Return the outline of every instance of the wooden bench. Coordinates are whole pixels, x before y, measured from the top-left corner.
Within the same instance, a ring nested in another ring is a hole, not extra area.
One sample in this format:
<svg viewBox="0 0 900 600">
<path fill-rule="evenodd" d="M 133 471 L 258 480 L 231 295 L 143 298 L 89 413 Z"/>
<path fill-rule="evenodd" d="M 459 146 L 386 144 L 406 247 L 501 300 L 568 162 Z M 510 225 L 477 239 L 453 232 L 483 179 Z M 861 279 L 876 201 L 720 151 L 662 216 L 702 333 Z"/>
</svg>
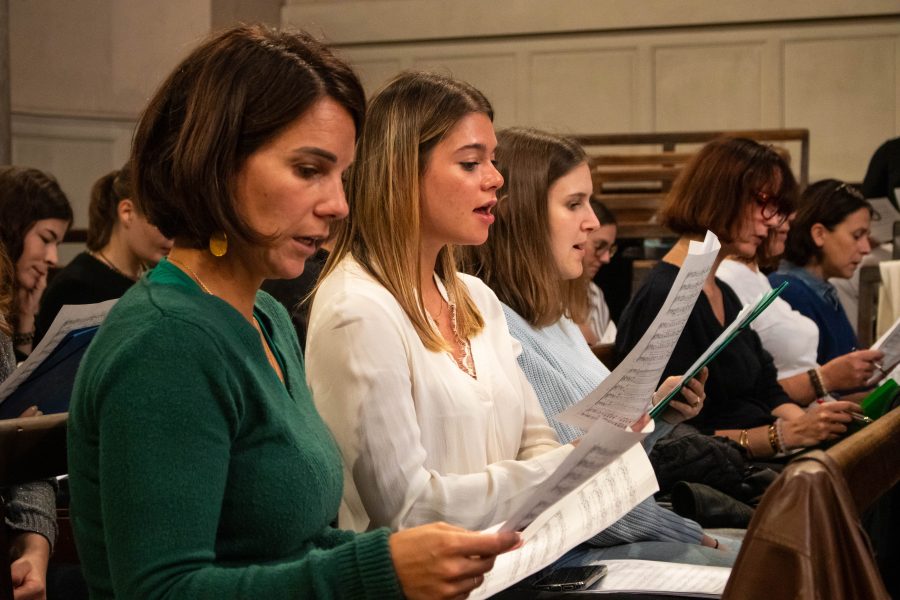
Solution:
<svg viewBox="0 0 900 600">
<path fill-rule="evenodd" d="M 722 136 L 745 137 L 764 143 L 773 143 L 786 152 L 786 144 L 799 144 L 799 181 L 801 186 L 808 184 L 809 150 L 809 131 L 805 129 L 761 129 L 755 130 L 613 134 L 586 134 L 573 136 L 588 152 L 595 193 L 615 214 L 619 223 L 618 237 L 625 239 L 672 238 L 674 233 L 656 223 L 655 217 L 661 202 L 683 167 L 701 145 Z"/>
</svg>

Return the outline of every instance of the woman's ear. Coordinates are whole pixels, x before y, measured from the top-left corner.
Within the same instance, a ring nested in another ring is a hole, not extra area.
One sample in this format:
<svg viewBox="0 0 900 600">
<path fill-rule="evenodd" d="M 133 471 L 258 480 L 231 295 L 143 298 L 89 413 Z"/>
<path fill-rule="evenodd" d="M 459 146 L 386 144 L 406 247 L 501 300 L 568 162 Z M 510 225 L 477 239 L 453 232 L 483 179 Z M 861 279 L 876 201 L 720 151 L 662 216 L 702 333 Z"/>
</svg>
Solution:
<svg viewBox="0 0 900 600">
<path fill-rule="evenodd" d="M 125 198 L 120 200 L 117 206 L 117 213 L 119 222 L 126 226 L 130 226 L 136 214 L 136 210 L 133 202 L 130 198 Z"/>
<path fill-rule="evenodd" d="M 812 225 L 810 230 L 811 238 L 813 242 L 816 246 L 820 248 L 824 246 L 825 240 L 825 234 L 829 231 L 822 223 L 816 223 Z"/>
</svg>

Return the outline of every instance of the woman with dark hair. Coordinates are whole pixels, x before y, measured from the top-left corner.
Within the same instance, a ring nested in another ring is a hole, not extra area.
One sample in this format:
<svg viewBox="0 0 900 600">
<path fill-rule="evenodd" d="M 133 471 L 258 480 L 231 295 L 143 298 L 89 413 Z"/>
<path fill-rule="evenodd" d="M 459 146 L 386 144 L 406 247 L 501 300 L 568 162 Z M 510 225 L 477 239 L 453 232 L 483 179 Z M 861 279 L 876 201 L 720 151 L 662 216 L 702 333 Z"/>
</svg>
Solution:
<svg viewBox="0 0 900 600">
<path fill-rule="evenodd" d="M 818 363 L 819 328 L 815 322 L 793 308 L 783 297 L 778 297 L 751 325 L 759 335 L 764 349 L 771 354 L 778 373 L 778 381 L 793 401 L 804 406 L 823 395 L 824 390 L 849 390 L 863 386 L 872 374 L 875 361 L 880 361 L 884 354 L 877 350 L 857 350 L 837 357 L 823 364 Z M 716 276 L 730 286 L 744 304 L 752 303 L 762 294 L 771 291 L 772 285 L 767 277 L 761 272 L 760 263 L 777 263 L 783 253 L 794 214 L 777 228 L 771 231 L 766 243 L 755 257 L 729 257 L 720 264 Z M 783 293 L 794 294 L 793 283 Z"/>
<path fill-rule="evenodd" d="M 715 277 L 717 267 L 727 255 L 753 257 L 769 235 L 794 210 L 796 187 L 794 176 L 784 159 L 771 148 L 743 138 L 722 138 L 706 144 L 683 169 L 661 208 L 662 222 L 682 237 L 653 269 L 622 315 L 616 345 L 621 356 L 633 348 L 659 311 L 686 256 L 690 240 L 701 239 L 708 229 L 718 236 L 722 247 L 663 374 L 682 374 L 735 318 L 743 305 L 728 285 Z M 687 422 L 704 433 L 726 436 L 738 443 L 749 458 L 764 459 L 798 448 L 812 446 L 845 433 L 854 404 L 845 401 L 816 405 L 807 412 L 792 402 L 778 383 L 772 357 L 764 350 L 756 332 L 750 329 L 739 334 L 714 360 L 706 386 L 707 399 L 701 414 Z"/>
<path fill-rule="evenodd" d="M 5 527 L 10 540 L 11 555 L 3 560 L 10 560 L 11 577 L 15 599 L 30 599 L 45 598 L 48 562 L 57 534 L 55 496 L 55 491 L 51 483 L 46 481 L 38 481 L 8 488 L 0 488 L 6 508 L 6 523 L 0 523 L 0 527 Z M 0 384 L 12 373 L 16 365 L 12 342 L 13 328 L 8 319 L 14 314 L 14 268 L 5 251 L 4 246 L 0 242 Z M 33 406 L 20 416 L 25 417 L 40 414 Z M 5 561 L 2 567 L 7 569 Z"/>
<path fill-rule="evenodd" d="M 14 266 L 12 309 L 8 320 L 13 329 L 12 339 L 17 359 L 22 360 L 31 352 L 34 343 L 35 321 L 42 295 L 47 284 L 48 271 L 58 264 L 58 248 L 72 222 L 73 214 L 68 200 L 53 177 L 36 169 L 9 166 L 0 168 L 0 240 Z"/>
<path fill-rule="evenodd" d="M 127 164 L 122 169 L 108 173 L 95 182 L 91 194 L 87 240 L 87 251 L 78 255 L 54 277 L 43 296 L 35 330 L 35 343 L 39 342 L 63 305 L 90 304 L 121 297 L 140 277 L 146 269 L 156 265 L 172 246 L 172 241 L 163 236 L 138 209 L 132 197 L 130 169 Z"/>
<path fill-rule="evenodd" d="M 164 598 L 460 597 L 479 584 L 496 554 L 515 545 L 518 535 L 473 533 L 439 523 L 392 533 L 383 527 L 358 534 L 332 528 L 342 494 L 339 450 L 312 404 L 297 343 L 286 310 L 258 287 L 265 278 L 296 278 L 336 220 L 348 214 L 341 177 L 351 163 L 366 104 L 362 85 L 350 68 L 311 36 L 244 25 L 215 34 L 191 53 L 160 86 L 138 124 L 132 155 L 138 208 L 176 243 L 169 256 L 125 293 L 108 315 L 84 357 L 75 383 L 69 421 L 69 456 L 72 522 L 91 598 Z"/>
<path fill-rule="evenodd" d="M 598 220 L 599 225 L 588 234 L 588 241 L 583 260 L 583 272 L 580 279 L 586 288 L 588 313 L 584 319 L 577 321 L 579 328 L 590 346 L 601 344 L 612 344 L 615 340 L 617 329 L 612 319 L 602 291 L 593 281 L 598 271 L 605 265 L 609 264 L 616 251 L 617 220 L 608 207 L 596 198 L 591 197 L 590 206 Z"/>
<path fill-rule="evenodd" d="M 856 335 L 838 298 L 836 290 L 827 280 L 833 277 L 850 278 L 863 259 L 871 250 L 869 239 L 869 227 L 872 215 L 872 207 L 855 187 L 834 179 L 827 179 L 809 185 L 801 197 L 800 206 L 787 237 L 783 259 L 777 271 L 769 276 L 770 282 L 776 286 L 787 280 L 790 284 L 783 294 L 784 299 L 796 310 L 814 321 L 819 331 L 817 358 L 819 365 L 854 351 L 858 345 Z M 871 357 L 868 373 L 861 373 L 861 383 L 871 376 L 878 357 Z"/>
</svg>

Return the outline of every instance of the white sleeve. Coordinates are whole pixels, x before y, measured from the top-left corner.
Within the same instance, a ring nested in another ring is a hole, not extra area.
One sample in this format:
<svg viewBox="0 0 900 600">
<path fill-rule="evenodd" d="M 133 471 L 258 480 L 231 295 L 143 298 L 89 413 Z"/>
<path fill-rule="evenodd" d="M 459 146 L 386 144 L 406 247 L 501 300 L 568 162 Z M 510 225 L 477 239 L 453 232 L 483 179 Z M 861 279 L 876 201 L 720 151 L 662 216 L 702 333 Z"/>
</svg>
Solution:
<svg viewBox="0 0 900 600">
<path fill-rule="evenodd" d="M 415 398 L 410 346 L 421 342 L 404 334 L 409 325 L 399 306 L 366 295 L 341 293 L 323 297 L 324 285 L 314 305 L 307 342 L 307 375 L 316 406 L 331 430 L 341 450 L 345 465 L 345 493 L 339 525 L 359 531 L 385 525 L 395 530 L 440 520 L 471 529 L 482 529 L 505 519 L 535 486 L 546 478 L 573 448 L 557 445 L 529 386 L 527 416 L 522 437 L 522 457 L 543 453 L 529 460 L 507 460 L 484 466 L 484 471 L 465 474 L 440 473 L 428 468 L 416 412 L 427 406 L 427 399 Z M 551 437 L 539 429 L 538 414 Z M 465 448 L 466 439 L 458 439 L 459 448 Z"/>
</svg>

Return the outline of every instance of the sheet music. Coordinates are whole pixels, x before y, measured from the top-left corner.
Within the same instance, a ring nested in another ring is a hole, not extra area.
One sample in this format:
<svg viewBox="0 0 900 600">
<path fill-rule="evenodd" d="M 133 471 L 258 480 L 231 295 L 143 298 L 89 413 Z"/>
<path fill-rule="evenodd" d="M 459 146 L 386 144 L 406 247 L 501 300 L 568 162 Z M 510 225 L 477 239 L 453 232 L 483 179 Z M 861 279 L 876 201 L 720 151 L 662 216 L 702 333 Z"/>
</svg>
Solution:
<svg viewBox="0 0 900 600">
<path fill-rule="evenodd" d="M 659 489 L 646 452 L 639 444 L 635 444 L 604 469 L 590 478 L 542 513 L 522 532 L 523 544 L 520 548 L 498 556 L 493 569 L 485 575 L 483 584 L 471 593 L 470 598 L 475 600 L 495 594 L 555 561 L 572 548 L 595 535 L 619 519 L 636 505 Z"/>
<path fill-rule="evenodd" d="M 655 592 L 673 596 L 688 595 L 692 597 L 702 597 L 719 598 L 724 591 L 731 569 L 727 567 L 717 567 L 639 560 L 604 560 L 596 562 L 606 565 L 608 569 L 608 574 L 588 591 L 596 594 L 631 592 Z"/>
<path fill-rule="evenodd" d="M 0 386 L 0 402 L 4 401 L 53 351 L 65 337 L 69 333 L 76 330 L 97 326 L 102 322 L 117 299 L 113 299 L 101 303 L 82 305 L 64 305 L 56 316 L 46 334 L 28 357 Z"/>
<path fill-rule="evenodd" d="M 870 224 L 870 235 L 880 243 L 887 243 L 892 241 L 893 237 L 893 226 L 894 222 L 900 220 L 900 214 L 888 198 L 872 198 L 867 200 L 880 217 L 879 220 L 872 220 Z"/>
<path fill-rule="evenodd" d="M 877 370 L 866 383 L 869 386 L 874 385 L 880 381 L 885 375 L 885 373 L 891 373 L 900 363 L 900 320 L 897 320 L 870 348 L 880 350 L 885 353 L 882 362 L 882 370 Z"/>
<path fill-rule="evenodd" d="M 600 385 L 577 404 L 556 416 L 557 420 L 585 429 L 589 429 L 596 420 L 601 419 L 624 429 L 637 420 L 645 412 L 662 373 L 689 317 L 720 248 L 718 238 L 708 230 L 704 242 L 691 241 L 687 256 L 665 301 L 658 314 L 639 341 L 624 360 Z"/>
<path fill-rule="evenodd" d="M 526 500 L 501 527 L 501 531 L 518 531 L 529 525 L 544 511 L 602 469 L 611 464 L 631 447 L 640 443 L 646 435 L 653 431 L 654 425 L 652 419 L 641 433 L 620 429 L 603 421 L 597 421 L 580 441 L 578 445 L 546 480 L 539 484 Z"/>
</svg>

